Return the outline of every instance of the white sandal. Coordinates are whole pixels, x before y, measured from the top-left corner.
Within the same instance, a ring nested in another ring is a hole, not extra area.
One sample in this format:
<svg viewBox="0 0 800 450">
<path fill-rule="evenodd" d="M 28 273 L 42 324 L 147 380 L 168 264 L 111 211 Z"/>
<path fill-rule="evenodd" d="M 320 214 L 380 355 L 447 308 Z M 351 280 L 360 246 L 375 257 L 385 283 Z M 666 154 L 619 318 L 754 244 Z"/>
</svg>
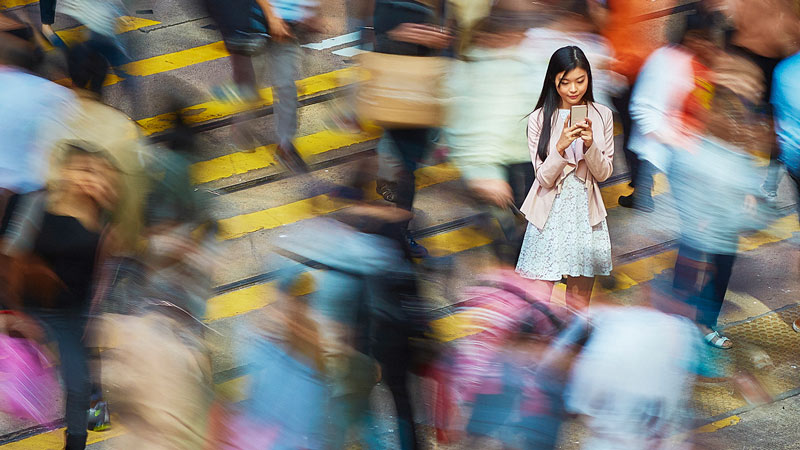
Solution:
<svg viewBox="0 0 800 450">
<path fill-rule="evenodd" d="M 731 345 L 726 347 L 725 344 L 727 342 L 731 342 L 729 338 L 721 335 L 716 331 L 712 331 L 711 333 L 707 334 L 704 338 L 707 343 L 712 346 L 721 349 L 727 350 L 733 347 Z"/>
</svg>

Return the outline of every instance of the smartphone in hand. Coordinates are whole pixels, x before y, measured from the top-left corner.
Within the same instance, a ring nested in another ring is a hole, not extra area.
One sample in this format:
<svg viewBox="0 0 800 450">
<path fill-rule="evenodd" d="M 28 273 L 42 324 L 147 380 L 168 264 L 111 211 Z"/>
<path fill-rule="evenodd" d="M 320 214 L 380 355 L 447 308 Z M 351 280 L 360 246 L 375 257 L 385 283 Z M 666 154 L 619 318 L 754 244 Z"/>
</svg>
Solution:
<svg viewBox="0 0 800 450">
<path fill-rule="evenodd" d="M 570 127 L 571 127 L 586 120 L 588 113 L 588 105 L 575 105 L 570 107 Z"/>
</svg>

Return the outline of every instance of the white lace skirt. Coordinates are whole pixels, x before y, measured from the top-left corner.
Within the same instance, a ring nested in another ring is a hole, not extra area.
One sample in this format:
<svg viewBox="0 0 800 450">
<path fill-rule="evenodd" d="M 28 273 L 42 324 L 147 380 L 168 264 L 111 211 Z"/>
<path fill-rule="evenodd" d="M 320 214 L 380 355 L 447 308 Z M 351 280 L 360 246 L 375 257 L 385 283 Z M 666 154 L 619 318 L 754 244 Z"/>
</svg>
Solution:
<svg viewBox="0 0 800 450">
<path fill-rule="evenodd" d="M 573 172 L 564 179 L 561 192 L 556 196 L 545 226 L 541 231 L 531 223 L 528 224 L 516 270 L 521 276 L 531 279 L 554 281 L 562 280 L 562 276 L 584 276 L 609 275 L 612 269 L 611 246 L 606 220 L 593 227 L 589 223 L 588 196 L 586 188 Z"/>
</svg>

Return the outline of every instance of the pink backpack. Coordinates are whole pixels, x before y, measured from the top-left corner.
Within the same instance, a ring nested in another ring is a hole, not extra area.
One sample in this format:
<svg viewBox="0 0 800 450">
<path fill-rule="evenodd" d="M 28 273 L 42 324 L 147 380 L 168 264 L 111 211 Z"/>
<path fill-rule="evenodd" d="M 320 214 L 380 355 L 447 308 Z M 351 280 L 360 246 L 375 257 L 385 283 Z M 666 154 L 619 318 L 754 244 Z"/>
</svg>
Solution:
<svg viewBox="0 0 800 450">
<path fill-rule="evenodd" d="M 33 420 L 42 426 L 57 417 L 55 407 L 61 394 L 61 390 L 53 367 L 38 345 L 26 339 L 13 337 L 0 333 L 0 393 L 0 411 L 20 419 Z"/>
</svg>

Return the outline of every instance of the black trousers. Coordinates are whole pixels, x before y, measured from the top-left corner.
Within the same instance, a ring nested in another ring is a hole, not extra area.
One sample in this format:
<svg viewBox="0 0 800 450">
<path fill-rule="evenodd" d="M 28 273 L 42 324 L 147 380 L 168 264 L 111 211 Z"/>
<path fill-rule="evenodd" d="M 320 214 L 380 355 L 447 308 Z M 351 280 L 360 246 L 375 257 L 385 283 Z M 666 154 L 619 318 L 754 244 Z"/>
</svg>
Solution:
<svg viewBox="0 0 800 450">
<path fill-rule="evenodd" d="M 630 114 L 630 104 L 632 92 L 632 87 L 628 87 L 620 96 L 612 98 L 612 103 L 619 113 L 623 131 L 623 150 L 627 165 L 629 169 L 631 182 L 634 187 L 638 180 L 639 158 L 628 146 L 632 129 L 632 120 Z"/>
<path fill-rule="evenodd" d="M 680 245 L 674 273 L 673 288 L 687 296 L 687 302 L 697 308 L 696 323 L 712 328 L 716 326 L 732 272 L 732 268 L 736 258 L 736 254 L 706 254 L 708 263 L 702 269 L 699 264 L 694 264 L 702 253 L 685 244 Z"/>
<path fill-rule="evenodd" d="M 55 18 L 56 0 L 40 0 L 39 3 L 40 9 L 40 13 L 41 21 L 43 25 L 50 25 L 54 24 Z"/>
<path fill-rule="evenodd" d="M 88 433 L 87 429 L 88 421 L 87 411 L 90 405 L 91 393 L 91 384 L 88 360 L 89 353 L 85 345 L 84 336 L 88 316 L 81 311 L 68 309 L 60 310 L 49 310 L 37 309 L 29 312 L 42 323 L 49 337 L 57 343 L 60 360 L 60 372 L 64 385 L 66 397 L 65 406 L 69 450 L 84 449 Z"/>
<path fill-rule="evenodd" d="M 415 177 L 414 173 L 417 168 L 418 164 L 427 154 L 430 147 L 430 129 L 426 128 L 413 128 L 411 129 L 394 129 L 386 130 L 389 135 L 395 144 L 398 154 L 401 158 L 403 165 L 403 169 L 398 178 L 397 183 L 397 203 L 399 207 L 411 211 L 415 194 Z"/>
</svg>

